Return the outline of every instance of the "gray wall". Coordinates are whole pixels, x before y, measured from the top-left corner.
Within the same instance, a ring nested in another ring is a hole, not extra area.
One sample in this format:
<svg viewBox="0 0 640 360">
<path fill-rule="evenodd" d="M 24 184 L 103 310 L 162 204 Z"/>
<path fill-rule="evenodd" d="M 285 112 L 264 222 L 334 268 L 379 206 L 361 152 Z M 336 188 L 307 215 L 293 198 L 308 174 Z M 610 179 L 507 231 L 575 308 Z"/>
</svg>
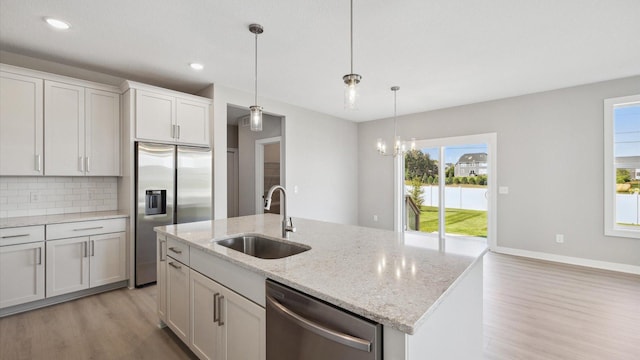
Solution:
<svg viewBox="0 0 640 360">
<path fill-rule="evenodd" d="M 277 114 L 285 117 L 285 127 L 283 131 L 285 176 L 282 180 L 288 192 L 288 216 L 299 217 L 350 224 L 356 224 L 358 220 L 357 212 L 358 200 L 357 180 L 358 132 L 355 123 L 288 104 L 258 97 L 258 103 L 263 106 L 266 113 Z M 226 218 L 226 193 L 227 189 L 226 170 L 226 133 L 227 105 L 247 107 L 254 103 L 253 94 L 221 86 L 216 86 L 214 101 L 214 160 L 215 218 Z M 295 187 L 299 188 L 297 194 L 293 191 Z"/>
<path fill-rule="evenodd" d="M 509 195 L 498 195 L 497 218 L 497 246 L 577 258 L 640 266 L 640 240 L 604 236 L 603 133 L 603 99 L 640 93 L 640 76 L 470 105 L 398 117 L 398 134 L 406 138 L 429 139 L 497 132 L 497 182 L 499 186 L 509 186 Z M 394 131 L 391 118 L 358 124 L 359 225 L 393 229 L 392 159 L 380 157 L 375 151 L 375 140 L 380 137 L 390 139 Z M 566 235 L 564 244 L 557 244 L 554 237 L 558 233 Z M 373 222 L 373 215 L 378 215 L 379 221 Z M 580 201 L 575 202 L 576 194 L 580 194 Z"/>
</svg>

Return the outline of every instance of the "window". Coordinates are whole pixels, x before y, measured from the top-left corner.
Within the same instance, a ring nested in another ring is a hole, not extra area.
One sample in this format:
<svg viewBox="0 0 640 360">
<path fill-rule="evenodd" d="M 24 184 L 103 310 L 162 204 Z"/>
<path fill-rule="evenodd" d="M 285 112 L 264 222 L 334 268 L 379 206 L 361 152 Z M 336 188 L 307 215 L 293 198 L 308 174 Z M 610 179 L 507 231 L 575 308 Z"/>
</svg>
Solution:
<svg viewBox="0 0 640 360">
<path fill-rule="evenodd" d="M 604 100 L 604 111 L 605 177 L 604 181 L 605 189 L 605 235 L 640 238 L 640 181 L 637 176 L 640 171 L 640 94 L 626 97 L 608 99 Z"/>
</svg>

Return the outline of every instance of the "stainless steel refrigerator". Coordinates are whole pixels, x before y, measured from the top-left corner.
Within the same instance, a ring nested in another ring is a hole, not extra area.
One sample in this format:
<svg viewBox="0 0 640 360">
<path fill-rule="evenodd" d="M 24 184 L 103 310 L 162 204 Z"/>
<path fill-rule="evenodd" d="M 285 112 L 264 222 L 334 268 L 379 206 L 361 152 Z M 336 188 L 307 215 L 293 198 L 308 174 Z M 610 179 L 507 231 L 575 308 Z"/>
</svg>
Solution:
<svg viewBox="0 0 640 360">
<path fill-rule="evenodd" d="M 136 172 L 135 177 L 137 202 L 135 240 L 135 286 L 142 286 L 156 281 L 156 235 L 152 228 L 158 226 L 207 220 L 211 219 L 212 160 L 210 149 L 204 148 L 136 142 L 135 160 Z"/>
</svg>

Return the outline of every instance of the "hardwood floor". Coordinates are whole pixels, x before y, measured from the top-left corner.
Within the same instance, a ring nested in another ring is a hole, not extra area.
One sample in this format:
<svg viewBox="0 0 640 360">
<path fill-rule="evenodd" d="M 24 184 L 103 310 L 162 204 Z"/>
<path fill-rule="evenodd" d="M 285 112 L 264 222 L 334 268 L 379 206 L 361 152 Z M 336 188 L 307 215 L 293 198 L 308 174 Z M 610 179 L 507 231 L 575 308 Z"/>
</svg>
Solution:
<svg viewBox="0 0 640 360">
<path fill-rule="evenodd" d="M 535 360 L 570 359 L 583 360 L 596 359 L 609 360 L 640 359 L 640 276 L 606 271 L 490 253 L 485 258 L 484 273 L 484 321 L 485 355 L 486 359 L 528 359 Z"/>
<path fill-rule="evenodd" d="M 640 359 L 640 276 L 629 275 L 490 253 L 485 257 L 484 300 L 485 359 L 585 360 L 592 359 L 613 360 Z M 196 359 L 195 355 L 169 330 L 157 328 L 155 286 L 134 290 L 122 289 L 0 319 L 0 359 Z"/>
<path fill-rule="evenodd" d="M 75 359 L 81 360 L 96 359 L 198 359 L 168 328 L 161 329 L 157 327 L 156 304 L 156 285 L 133 290 L 122 289 L 96 295 L 0 319 L 0 359 L 30 359 L 34 360 Z"/>
</svg>

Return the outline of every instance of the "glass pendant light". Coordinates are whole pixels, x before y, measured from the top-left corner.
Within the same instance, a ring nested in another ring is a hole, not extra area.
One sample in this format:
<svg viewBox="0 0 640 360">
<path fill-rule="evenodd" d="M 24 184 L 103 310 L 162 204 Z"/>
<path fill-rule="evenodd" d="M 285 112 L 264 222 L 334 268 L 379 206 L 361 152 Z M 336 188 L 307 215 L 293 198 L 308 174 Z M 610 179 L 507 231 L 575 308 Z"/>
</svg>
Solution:
<svg viewBox="0 0 640 360">
<path fill-rule="evenodd" d="M 255 34 L 255 90 L 254 105 L 250 107 L 250 130 L 258 132 L 258 131 L 262 131 L 262 112 L 263 108 L 257 104 L 257 94 L 258 72 L 258 35 L 264 32 L 264 30 L 262 26 L 258 24 L 251 24 L 249 27 L 250 32 Z"/>
<path fill-rule="evenodd" d="M 408 147 L 412 150 L 415 150 L 415 138 L 412 138 L 409 147 L 407 144 L 397 133 L 397 91 L 400 89 L 399 86 L 394 86 L 390 88 L 394 95 L 394 126 L 393 149 L 393 154 L 386 154 L 387 146 L 385 141 L 381 138 L 377 138 L 377 150 L 379 154 L 385 156 L 389 155 L 392 156 L 403 155 L 409 150 Z"/>
<path fill-rule="evenodd" d="M 350 38 L 351 60 L 351 73 L 343 76 L 343 80 L 345 84 L 344 97 L 344 103 L 345 109 L 350 110 L 357 110 L 357 102 L 359 95 L 359 89 L 358 85 L 362 78 L 362 76 L 353 72 L 353 0 L 351 0 L 350 4 Z"/>
</svg>

